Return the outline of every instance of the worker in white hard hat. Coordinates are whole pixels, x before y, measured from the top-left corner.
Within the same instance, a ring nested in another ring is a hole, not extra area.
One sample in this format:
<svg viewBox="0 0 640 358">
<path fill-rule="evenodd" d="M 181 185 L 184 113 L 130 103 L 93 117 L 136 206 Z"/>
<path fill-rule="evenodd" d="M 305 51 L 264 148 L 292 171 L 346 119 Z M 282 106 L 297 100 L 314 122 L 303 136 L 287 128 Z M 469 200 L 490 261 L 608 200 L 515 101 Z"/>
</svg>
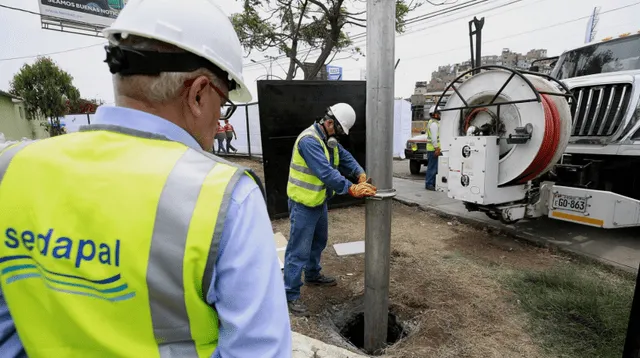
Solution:
<svg viewBox="0 0 640 358">
<path fill-rule="evenodd" d="M 333 286 L 337 284 L 336 279 L 321 273 L 320 257 L 328 242 L 328 223 L 327 200 L 335 194 L 342 195 L 347 194 L 357 198 L 372 196 L 376 194 L 376 188 L 370 183 L 365 172 L 355 159 L 338 141 L 337 137 L 348 135 L 356 120 L 356 113 L 350 105 L 345 103 L 338 103 L 328 108 L 324 115 L 299 135 L 294 145 L 287 188 L 291 224 L 289 239 L 285 253 L 284 274 L 286 294 L 290 312 L 296 315 L 307 316 L 308 311 L 305 305 L 300 301 L 301 277 L 304 268 L 306 285 L 325 286 Z M 354 178 L 355 184 L 345 177 Z"/>
<path fill-rule="evenodd" d="M 116 107 L 100 106 L 91 125 L 83 127 L 77 133 L 10 146 L 0 153 L 0 227 L 4 238 L 0 246 L 0 265 L 3 271 L 0 298 L 0 352 L 2 357 L 292 357 L 291 332 L 282 276 L 260 180 L 250 171 L 223 161 L 210 153 L 219 119 L 229 119 L 235 108 L 233 101 L 249 101 L 251 97 L 242 76 L 243 49 L 228 17 L 212 0 L 130 0 L 110 27 L 103 31 L 109 42 L 106 61 L 113 75 Z M 68 184 L 82 181 L 82 189 Z"/>
<path fill-rule="evenodd" d="M 427 124 L 427 168 L 425 180 L 425 188 L 430 191 L 435 191 L 436 179 L 438 167 L 438 159 L 441 154 L 441 150 L 439 138 L 439 128 L 440 112 L 435 105 L 430 108 L 429 113 L 430 118 Z"/>
</svg>

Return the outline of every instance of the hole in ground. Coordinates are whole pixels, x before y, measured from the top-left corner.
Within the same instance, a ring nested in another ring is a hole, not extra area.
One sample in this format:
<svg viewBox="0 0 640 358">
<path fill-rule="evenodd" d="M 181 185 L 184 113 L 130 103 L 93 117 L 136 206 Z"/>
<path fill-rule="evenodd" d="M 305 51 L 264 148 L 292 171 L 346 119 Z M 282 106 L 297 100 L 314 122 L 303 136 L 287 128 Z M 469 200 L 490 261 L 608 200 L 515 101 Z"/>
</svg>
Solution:
<svg viewBox="0 0 640 358">
<path fill-rule="evenodd" d="M 360 312 L 346 322 L 344 326 L 340 331 L 341 335 L 358 348 L 365 351 L 364 342 L 364 313 Z M 407 333 L 397 319 L 396 315 L 389 313 L 388 319 L 387 336 L 386 342 L 387 346 L 393 345 L 403 338 L 407 337 Z M 380 354 L 383 352 L 366 352 L 370 354 Z"/>
</svg>

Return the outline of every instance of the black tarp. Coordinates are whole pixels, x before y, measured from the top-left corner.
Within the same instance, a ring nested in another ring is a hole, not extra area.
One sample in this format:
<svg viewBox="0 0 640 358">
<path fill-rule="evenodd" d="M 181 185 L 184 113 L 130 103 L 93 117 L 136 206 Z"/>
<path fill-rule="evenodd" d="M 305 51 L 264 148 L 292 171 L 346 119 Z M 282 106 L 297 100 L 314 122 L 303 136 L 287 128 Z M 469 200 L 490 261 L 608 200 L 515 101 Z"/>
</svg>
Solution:
<svg viewBox="0 0 640 358">
<path fill-rule="evenodd" d="M 341 143 L 355 158 L 363 168 L 365 167 L 366 147 L 365 113 L 366 109 L 366 81 L 258 81 L 258 92 L 260 124 L 268 212 L 271 218 L 279 218 L 288 216 L 288 209 L 286 189 L 293 146 L 298 135 L 318 118 L 322 116 L 328 107 L 336 103 L 342 102 L 350 104 L 356 112 L 356 122 L 348 137 L 341 139 Z M 346 196 L 332 197 L 328 207 L 333 208 L 361 203 L 364 201 Z"/>
</svg>

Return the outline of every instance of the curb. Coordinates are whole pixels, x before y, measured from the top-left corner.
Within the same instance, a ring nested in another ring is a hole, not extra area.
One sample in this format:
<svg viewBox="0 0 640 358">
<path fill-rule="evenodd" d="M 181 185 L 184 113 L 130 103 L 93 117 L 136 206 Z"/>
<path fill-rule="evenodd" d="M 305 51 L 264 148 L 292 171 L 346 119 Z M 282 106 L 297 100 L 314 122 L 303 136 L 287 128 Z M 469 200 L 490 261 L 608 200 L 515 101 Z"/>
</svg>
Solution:
<svg viewBox="0 0 640 358">
<path fill-rule="evenodd" d="M 624 274 L 633 274 L 634 276 L 638 274 L 638 268 L 631 267 L 617 263 L 613 261 L 558 245 L 554 244 L 551 240 L 524 233 L 514 228 L 507 227 L 497 222 L 493 223 L 448 212 L 435 207 L 425 205 L 421 205 L 412 201 L 395 197 L 394 200 L 404 205 L 421 208 L 421 210 L 434 213 L 443 218 L 454 219 L 473 227 L 482 229 L 487 227 L 499 233 L 525 241 L 535 246 L 545 248 L 551 248 L 574 258 L 584 260 L 601 265 L 613 270 L 620 271 Z"/>
<path fill-rule="evenodd" d="M 293 354 L 292 358 L 368 358 L 368 356 L 355 353 L 339 347 L 328 344 L 323 342 L 295 332 L 292 332 L 292 348 Z"/>
</svg>

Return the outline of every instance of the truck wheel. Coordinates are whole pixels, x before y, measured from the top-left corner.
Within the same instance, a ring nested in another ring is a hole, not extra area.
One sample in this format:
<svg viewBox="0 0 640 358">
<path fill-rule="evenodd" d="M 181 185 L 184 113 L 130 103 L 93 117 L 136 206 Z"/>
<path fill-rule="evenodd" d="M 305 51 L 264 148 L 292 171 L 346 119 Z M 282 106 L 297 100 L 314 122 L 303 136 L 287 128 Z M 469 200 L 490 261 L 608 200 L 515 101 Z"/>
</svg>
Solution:
<svg viewBox="0 0 640 358">
<path fill-rule="evenodd" d="M 420 173 L 421 166 L 420 162 L 419 162 L 415 160 L 410 160 L 410 164 L 409 165 L 411 174 L 416 175 Z"/>
</svg>

